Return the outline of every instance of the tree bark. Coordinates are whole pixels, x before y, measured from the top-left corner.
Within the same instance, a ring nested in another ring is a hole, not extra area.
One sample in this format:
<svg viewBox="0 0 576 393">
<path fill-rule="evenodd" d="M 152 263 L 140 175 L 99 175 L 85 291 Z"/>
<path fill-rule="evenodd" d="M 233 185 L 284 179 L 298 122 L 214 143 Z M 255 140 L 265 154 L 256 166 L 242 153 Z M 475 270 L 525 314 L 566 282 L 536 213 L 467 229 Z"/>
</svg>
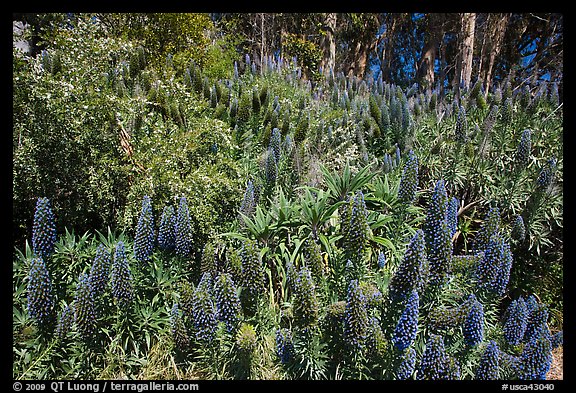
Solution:
<svg viewBox="0 0 576 393">
<path fill-rule="evenodd" d="M 491 87 L 493 72 L 495 61 L 500 52 L 505 34 L 510 14 L 504 14 L 498 16 L 496 20 L 493 33 L 491 39 L 491 45 L 488 66 L 486 73 L 484 93 L 486 97 Z"/>
<path fill-rule="evenodd" d="M 444 16 L 443 14 L 431 13 L 428 17 L 428 29 L 429 33 L 423 47 L 421 57 L 418 63 L 418 79 L 427 87 L 433 87 L 435 80 L 435 75 L 434 71 L 436 58 L 440 40 L 443 35 L 443 24 Z"/>
<path fill-rule="evenodd" d="M 328 13 L 325 15 L 323 28 L 325 32 L 322 42 L 323 52 L 323 57 L 321 65 L 324 71 L 327 75 L 331 69 L 334 73 L 336 51 L 335 34 L 337 19 L 337 13 Z"/>
<path fill-rule="evenodd" d="M 462 16 L 462 33 L 463 33 L 461 50 L 462 56 L 461 77 L 462 87 L 467 90 L 470 86 L 472 72 L 472 68 L 474 45 L 475 29 L 476 13 L 464 13 Z"/>
</svg>

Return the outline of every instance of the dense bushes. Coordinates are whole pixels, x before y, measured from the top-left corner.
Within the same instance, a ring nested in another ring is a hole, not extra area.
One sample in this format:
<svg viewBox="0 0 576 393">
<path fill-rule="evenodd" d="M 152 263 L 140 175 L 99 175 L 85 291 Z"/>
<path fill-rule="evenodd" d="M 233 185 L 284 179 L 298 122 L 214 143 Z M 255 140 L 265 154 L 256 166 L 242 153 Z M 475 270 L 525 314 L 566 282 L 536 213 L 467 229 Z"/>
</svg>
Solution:
<svg viewBox="0 0 576 393">
<path fill-rule="evenodd" d="M 563 175 L 562 116 L 552 86 L 538 87 L 546 95 L 513 94 L 505 82 L 483 97 L 474 88 L 456 98 L 428 91 L 345 77 L 341 74 L 322 76 L 314 86 L 301 76 L 298 63 L 270 57 L 258 62 L 243 56 L 227 74 L 193 62 L 177 73 L 170 64 L 151 67 L 146 61 L 146 49 L 119 38 L 102 40 L 101 25 L 79 19 L 75 27 L 55 35 L 54 47 L 35 59 L 14 58 L 14 228 L 17 233 L 13 280 L 13 375 L 18 378 L 122 378 L 355 379 L 527 379 L 544 377 L 550 366 L 552 348 L 562 344 L 562 213 Z"/>
</svg>

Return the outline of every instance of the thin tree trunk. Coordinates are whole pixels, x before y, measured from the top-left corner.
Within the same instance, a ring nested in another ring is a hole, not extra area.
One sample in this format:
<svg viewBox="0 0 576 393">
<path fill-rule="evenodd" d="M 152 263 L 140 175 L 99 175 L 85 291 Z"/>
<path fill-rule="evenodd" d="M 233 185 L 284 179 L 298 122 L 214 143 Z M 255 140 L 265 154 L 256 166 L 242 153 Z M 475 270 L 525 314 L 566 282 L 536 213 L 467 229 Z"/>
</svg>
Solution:
<svg viewBox="0 0 576 393">
<path fill-rule="evenodd" d="M 329 13 L 325 16 L 323 29 L 325 30 L 325 34 L 323 40 L 323 52 L 322 67 L 325 73 L 329 73 L 331 69 L 334 72 L 335 62 L 336 46 L 334 33 L 335 33 L 337 18 L 337 13 Z"/>
<path fill-rule="evenodd" d="M 462 68 L 461 81 L 464 89 L 468 89 L 470 86 L 472 71 L 472 66 L 474 46 L 475 29 L 476 13 L 465 13 L 462 17 L 462 29 L 463 33 L 462 42 Z"/>
<path fill-rule="evenodd" d="M 485 82 L 485 89 L 484 93 L 486 97 L 491 87 L 493 69 L 495 61 L 501 49 L 503 40 L 510 15 L 511 14 L 503 14 L 497 18 L 493 36 L 492 37 L 492 43 L 490 52 L 488 68 L 487 67 Z"/>
</svg>

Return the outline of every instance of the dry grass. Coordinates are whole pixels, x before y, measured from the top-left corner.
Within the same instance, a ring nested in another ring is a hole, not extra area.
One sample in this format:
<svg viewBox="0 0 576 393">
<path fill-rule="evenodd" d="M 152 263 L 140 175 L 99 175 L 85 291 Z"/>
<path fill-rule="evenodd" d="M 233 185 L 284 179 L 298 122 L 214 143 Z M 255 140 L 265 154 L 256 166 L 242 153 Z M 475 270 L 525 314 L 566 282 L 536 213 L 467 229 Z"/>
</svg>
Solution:
<svg viewBox="0 0 576 393">
<path fill-rule="evenodd" d="M 553 357 L 551 368 L 547 375 L 547 380 L 563 380 L 563 346 L 561 346 L 555 349 L 554 349 L 552 353 Z"/>
</svg>

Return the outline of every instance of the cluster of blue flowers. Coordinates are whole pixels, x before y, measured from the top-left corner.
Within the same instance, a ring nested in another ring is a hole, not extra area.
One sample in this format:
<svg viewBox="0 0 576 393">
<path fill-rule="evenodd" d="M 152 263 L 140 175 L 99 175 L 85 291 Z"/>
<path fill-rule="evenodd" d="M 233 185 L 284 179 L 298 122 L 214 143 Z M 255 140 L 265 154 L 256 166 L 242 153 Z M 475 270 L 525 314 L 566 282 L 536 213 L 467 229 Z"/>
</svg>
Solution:
<svg viewBox="0 0 576 393">
<path fill-rule="evenodd" d="M 484 335 L 484 312 L 483 305 L 478 301 L 474 294 L 470 295 L 471 300 L 470 309 L 464 322 L 463 329 L 464 340 L 467 345 L 471 346 L 475 346 L 482 342 Z"/>
<path fill-rule="evenodd" d="M 146 194 L 143 198 L 141 211 L 137 225 L 133 248 L 135 257 L 138 261 L 143 262 L 148 261 L 153 250 L 155 241 L 155 231 L 153 213 L 150 198 Z"/>
<path fill-rule="evenodd" d="M 434 334 L 430 334 L 417 372 L 417 380 L 439 380 L 446 379 L 449 371 L 448 368 L 448 357 L 445 350 L 444 341 L 442 336 Z"/>
<path fill-rule="evenodd" d="M 316 294 L 316 288 L 309 269 L 305 264 L 300 270 L 296 278 L 295 287 L 293 297 L 293 311 L 295 324 L 301 328 L 310 328 L 316 325 L 318 321 L 319 307 L 319 303 Z"/>
<path fill-rule="evenodd" d="M 189 347 L 190 343 L 190 339 L 181 314 L 179 310 L 178 303 L 174 303 L 170 315 L 170 324 L 172 336 L 174 343 L 176 348 L 180 350 L 185 350 Z"/>
<path fill-rule="evenodd" d="M 365 249 L 368 236 L 368 225 L 367 218 L 368 214 L 365 203 L 363 193 L 358 190 L 354 197 L 350 201 L 348 207 L 348 224 L 345 228 L 344 239 L 345 252 L 349 259 L 357 266 L 363 259 L 363 253 Z"/>
<path fill-rule="evenodd" d="M 499 234 L 500 222 L 500 209 L 496 206 L 492 206 L 488 211 L 485 216 L 483 222 L 480 227 L 474 238 L 472 249 L 476 252 L 484 251 L 487 247 L 493 235 Z"/>
<path fill-rule="evenodd" d="M 292 334 L 290 330 L 286 328 L 281 328 L 276 331 L 275 339 L 276 345 L 276 352 L 278 357 L 283 364 L 288 364 L 294 356 L 294 346 Z"/>
<path fill-rule="evenodd" d="M 252 181 L 248 180 L 246 188 L 240 208 L 240 213 L 241 213 L 248 217 L 252 217 L 254 213 L 256 205 L 255 194 L 254 186 Z M 243 220 L 239 219 L 240 223 L 243 223 Z"/>
<path fill-rule="evenodd" d="M 467 131 L 468 126 L 467 121 L 467 115 L 464 106 L 459 105 L 458 110 L 455 131 L 455 137 L 456 141 L 462 144 L 466 142 L 468 138 Z"/>
<path fill-rule="evenodd" d="M 394 345 L 398 350 L 403 351 L 409 347 L 414 341 L 416 337 L 418 327 L 419 305 L 419 299 L 418 292 L 414 290 L 411 294 L 407 301 L 404 309 L 394 331 L 393 338 L 392 340 Z"/>
<path fill-rule="evenodd" d="M 279 158 L 280 160 L 281 150 L 281 139 L 280 130 L 276 127 L 272 129 L 272 130 L 269 142 L 269 149 L 273 151 L 274 153 L 274 157 L 276 160 L 276 164 L 278 164 Z"/>
<path fill-rule="evenodd" d="M 416 199 L 418 184 L 418 161 L 417 157 L 411 149 L 408 153 L 408 157 L 405 164 L 400 182 L 398 194 L 398 199 L 407 205 L 413 204 Z"/>
<path fill-rule="evenodd" d="M 90 281 L 94 296 L 98 296 L 103 293 L 109 281 L 111 264 L 111 256 L 109 251 L 105 245 L 99 244 L 96 250 L 96 254 L 90 272 Z"/>
<path fill-rule="evenodd" d="M 234 334 L 240 320 L 241 310 L 241 306 L 234 281 L 229 273 L 220 273 L 214 283 L 214 295 L 218 320 L 225 323 L 227 331 Z"/>
<path fill-rule="evenodd" d="M 411 379 L 415 369 L 416 359 L 416 352 L 414 348 L 410 347 L 403 352 L 401 356 L 400 363 L 396 372 L 396 378 L 399 380 L 406 380 Z"/>
<path fill-rule="evenodd" d="M 516 215 L 513 222 L 511 232 L 511 238 L 519 242 L 524 240 L 526 236 L 526 229 L 524 221 L 521 215 Z"/>
<path fill-rule="evenodd" d="M 526 168 L 529 163 L 531 150 L 531 129 L 526 129 L 522 132 L 520 141 L 518 145 L 516 153 L 515 162 L 517 168 Z"/>
<path fill-rule="evenodd" d="M 45 259 L 53 253 L 56 240 L 56 233 L 55 218 L 51 208 L 49 198 L 38 198 L 36 205 L 33 223 L 32 242 L 32 247 L 34 254 Z"/>
<path fill-rule="evenodd" d="M 484 351 L 482 355 L 475 375 L 475 379 L 480 380 L 499 380 L 499 365 L 500 351 L 497 344 L 494 340 L 491 340 Z"/>
<path fill-rule="evenodd" d="M 444 181 L 441 179 L 437 181 L 431 197 L 424 226 L 424 231 L 429 270 L 429 281 L 431 284 L 440 285 L 444 284 L 450 271 L 451 260 L 453 248 L 447 218 L 448 199 Z"/>
<path fill-rule="evenodd" d="M 266 184 L 269 189 L 273 188 L 276 183 L 278 172 L 277 164 L 278 160 L 276 156 L 275 152 L 271 147 L 267 151 L 265 161 L 265 176 Z"/>
<path fill-rule="evenodd" d="M 34 319 L 38 326 L 46 326 L 52 320 L 54 308 L 54 297 L 52 288 L 52 284 L 48 270 L 42 257 L 36 256 L 30 260 L 30 266 L 28 278 L 27 293 L 27 306 L 29 315 Z"/>
<path fill-rule="evenodd" d="M 248 304 L 254 304 L 263 292 L 265 284 L 263 267 L 259 257 L 255 242 L 252 240 L 245 240 L 240 251 L 240 255 L 242 268 L 241 275 L 241 281 L 240 283 L 243 288 L 243 295 Z"/>
<path fill-rule="evenodd" d="M 55 331 L 55 337 L 61 340 L 65 338 L 67 334 L 71 331 L 74 321 L 75 311 L 73 305 L 67 304 L 63 309 L 60 314 L 58 320 Z"/>
<path fill-rule="evenodd" d="M 166 205 L 163 209 L 160 221 L 158 233 L 158 245 L 160 249 L 167 250 L 173 250 L 175 247 L 175 222 L 176 216 L 174 212 L 174 207 L 171 205 Z"/>
<path fill-rule="evenodd" d="M 447 216 L 446 218 L 449 230 L 450 235 L 451 239 L 457 231 L 458 221 L 459 201 L 457 197 L 452 197 L 449 201 L 447 209 Z"/>
<path fill-rule="evenodd" d="M 528 321 L 528 309 L 523 298 L 519 297 L 518 299 L 512 301 L 509 305 L 506 312 L 506 319 L 503 326 L 503 332 L 506 342 L 511 345 L 519 345 L 523 340 Z"/>
<path fill-rule="evenodd" d="M 389 292 L 392 299 L 396 300 L 400 300 L 410 295 L 413 290 L 422 291 L 426 281 L 427 261 L 424 234 L 422 230 L 418 229 L 412 238 L 407 248 L 403 259 L 398 269 L 392 277 L 389 288 Z"/>
<path fill-rule="evenodd" d="M 494 234 L 491 238 L 484 252 L 483 258 L 480 259 L 475 272 L 478 282 L 479 288 L 485 288 L 498 295 L 502 295 L 504 292 L 508 283 L 510 272 L 512 265 L 512 254 L 509 245 L 500 234 Z"/>
<path fill-rule="evenodd" d="M 537 189 L 541 191 L 546 191 L 552 182 L 555 172 L 557 161 L 554 157 L 547 160 L 546 164 L 544 166 L 541 170 L 537 179 Z"/>
<path fill-rule="evenodd" d="M 125 251 L 125 246 L 123 242 L 119 241 L 115 248 L 111 272 L 111 287 L 112 295 L 121 306 L 125 305 L 132 300 L 133 292 L 132 274 L 128 262 Z"/>
<path fill-rule="evenodd" d="M 367 334 L 368 324 L 368 318 L 365 299 L 357 280 L 351 280 L 347 289 L 347 296 L 344 321 L 344 339 L 349 348 L 353 351 L 358 351 L 364 349 Z"/>
<path fill-rule="evenodd" d="M 215 338 L 216 328 L 218 323 L 216 310 L 212 296 L 203 286 L 199 284 L 194 292 L 192 297 L 191 314 L 188 319 L 192 322 L 192 329 L 196 339 L 200 343 L 207 344 L 211 344 Z"/>
<path fill-rule="evenodd" d="M 84 273 L 80 275 L 76 290 L 75 299 L 75 324 L 80 334 L 84 340 L 91 340 L 96 332 L 96 316 L 94 299 L 93 295 L 93 291 L 91 287 L 90 278 L 87 274 Z"/>
<path fill-rule="evenodd" d="M 377 264 L 379 269 L 383 269 L 385 267 L 386 263 L 386 259 L 385 255 L 381 250 L 378 255 L 377 262 Z"/>
</svg>

